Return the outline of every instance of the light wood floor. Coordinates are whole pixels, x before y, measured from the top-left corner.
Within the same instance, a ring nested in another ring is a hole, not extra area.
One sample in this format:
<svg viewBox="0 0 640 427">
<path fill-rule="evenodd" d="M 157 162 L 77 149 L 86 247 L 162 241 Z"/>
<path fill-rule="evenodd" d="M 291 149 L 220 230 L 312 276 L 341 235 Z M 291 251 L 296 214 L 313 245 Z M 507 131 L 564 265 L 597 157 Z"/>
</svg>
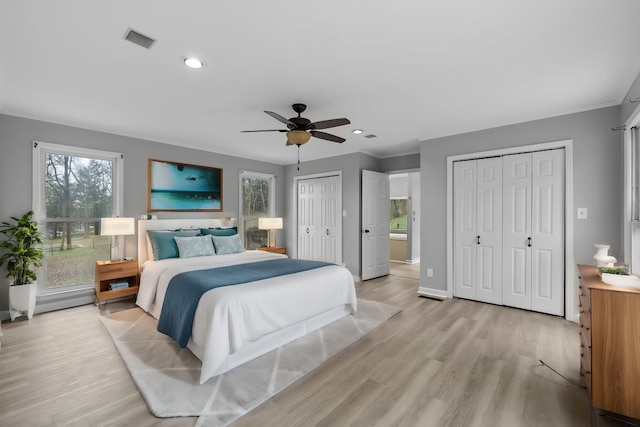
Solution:
<svg viewBox="0 0 640 427">
<path fill-rule="evenodd" d="M 629 425 L 601 415 L 592 415 L 586 391 L 571 385 L 538 362 L 542 360 L 579 384 L 578 326 L 560 318 L 458 299 L 439 301 L 417 297 L 417 279 L 393 275 L 357 284 L 359 298 L 381 301 L 401 307 L 404 311 L 237 422 L 233 426 L 490 426 L 624 426 Z M 0 350 L 0 425 L 46 426 L 194 426 L 197 418 L 157 419 L 150 413 L 98 318 L 100 314 L 95 306 L 82 307 L 37 315 L 30 319 L 3 323 L 2 346 Z M 101 313 L 132 307 L 132 302 L 108 304 Z"/>
</svg>

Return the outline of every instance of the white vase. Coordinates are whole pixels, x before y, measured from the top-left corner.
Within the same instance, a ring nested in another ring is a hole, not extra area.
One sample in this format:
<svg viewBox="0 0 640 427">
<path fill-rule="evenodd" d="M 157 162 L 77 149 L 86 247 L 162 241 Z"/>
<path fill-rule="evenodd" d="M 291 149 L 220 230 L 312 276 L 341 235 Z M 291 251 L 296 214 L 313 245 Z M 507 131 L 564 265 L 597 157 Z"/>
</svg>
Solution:
<svg viewBox="0 0 640 427">
<path fill-rule="evenodd" d="M 36 292 L 37 286 L 35 282 L 26 285 L 10 286 L 9 289 L 9 307 L 11 322 L 18 316 L 26 314 L 28 319 L 32 318 L 35 309 L 36 301 Z"/>
<path fill-rule="evenodd" d="M 615 257 L 608 255 L 608 251 L 610 247 L 609 245 L 599 244 L 594 244 L 597 250 L 596 254 L 592 257 L 596 260 L 598 267 L 602 267 L 606 266 L 610 267 L 614 265 L 617 260 Z"/>
</svg>

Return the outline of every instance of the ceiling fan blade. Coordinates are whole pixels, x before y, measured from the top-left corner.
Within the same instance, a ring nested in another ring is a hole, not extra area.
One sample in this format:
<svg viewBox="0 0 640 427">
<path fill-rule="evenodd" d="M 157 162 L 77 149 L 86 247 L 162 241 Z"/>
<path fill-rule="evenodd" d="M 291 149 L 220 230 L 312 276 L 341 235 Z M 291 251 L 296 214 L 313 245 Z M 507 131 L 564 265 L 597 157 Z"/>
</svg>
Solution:
<svg viewBox="0 0 640 427">
<path fill-rule="evenodd" d="M 287 126 L 291 126 L 295 127 L 295 124 L 288 119 L 274 112 L 268 111 L 263 111 L 267 114 L 279 121 L 287 125 Z"/>
<path fill-rule="evenodd" d="M 338 136 L 323 132 L 319 131 L 311 130 L 310 132 L 313 136 L 317 138 L 326 140 L 339 143 L 346 141 L 347 140 L 343 138 Z"/>
<path fill-rule="evenodd" d="M 265 130 L 245 130 L 241 131 L 241 133 L 256 132 L 288 132 L 288 130 L 278 129 L 269 129 Z"/>
<path fill-rule="evenodd" d="M 308 129 L 325 129 L 340 126 L 346 125 L 352 123 L 348 119 L 344 118 L 339 118 L 337 119 L 333 119 L 320 121 L 312 123 L 308 125 Z"/>
</svg>

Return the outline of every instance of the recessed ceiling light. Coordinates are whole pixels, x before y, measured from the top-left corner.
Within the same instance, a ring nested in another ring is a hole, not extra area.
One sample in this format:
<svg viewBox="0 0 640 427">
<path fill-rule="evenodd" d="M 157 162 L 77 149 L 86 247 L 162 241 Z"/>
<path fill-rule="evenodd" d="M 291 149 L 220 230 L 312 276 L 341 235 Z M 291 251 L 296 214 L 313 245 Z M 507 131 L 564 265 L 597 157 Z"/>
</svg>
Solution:
<svg viewBox="0 0 640 427">
<path fill-rule="evenodd" d="M 187 67 L 194 69 L 198 69 L 203 67 L 204 65 L 204 61 L 198 58 L 194 57 L 188 57 L 183 59 L 184 62 Z"/>
<path fill-rule="evenodd" d="M 364 132 L 363 131 L 362 129 L 354 129 L 352 132 L 352 133 L 356 134 L 360 134 Z"/>
</svg>

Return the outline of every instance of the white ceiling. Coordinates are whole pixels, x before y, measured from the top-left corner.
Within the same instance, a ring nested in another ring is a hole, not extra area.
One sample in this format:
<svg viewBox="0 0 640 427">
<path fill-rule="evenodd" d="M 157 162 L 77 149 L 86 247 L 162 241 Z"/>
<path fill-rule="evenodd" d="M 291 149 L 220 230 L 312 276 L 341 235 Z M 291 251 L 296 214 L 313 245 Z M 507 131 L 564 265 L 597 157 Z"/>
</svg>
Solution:
<svg viewBox="0 0 640 427">
<path fill-rule="evenodd" d="M 360 151 L 380 157 L 419 152 L 418 141 L 448 135 L 620 104 L 640 70 L 640 0 L 409 0 L 383 1 L 323 0 L 219 1 L 207 0 L 1 0 L 0 5 L 0 113 L 36 119 L 283 164 L 296 163 L 296 147 L 286 147 L 283 133 L 239 133 L 243 130 L 284 128 L 262 110 L 268 110 L 293 118 L 292 103 L 301 102 L 309 105 L 303 116 L 315 121 L 347 116 L 353 124 L 326 130 L 347 139 L 342 145 L 314 138 L 300 150 L 302 161 Z M 122 39 L 129 27 L 158 40 L 149 51 Z M 186 68 L 180 60 L 190 54 L 205 59 L 207 66 L 197 71 Z M 350 132 L 357 127 L 365 131 L 359 136 Z"/>
</svg>

